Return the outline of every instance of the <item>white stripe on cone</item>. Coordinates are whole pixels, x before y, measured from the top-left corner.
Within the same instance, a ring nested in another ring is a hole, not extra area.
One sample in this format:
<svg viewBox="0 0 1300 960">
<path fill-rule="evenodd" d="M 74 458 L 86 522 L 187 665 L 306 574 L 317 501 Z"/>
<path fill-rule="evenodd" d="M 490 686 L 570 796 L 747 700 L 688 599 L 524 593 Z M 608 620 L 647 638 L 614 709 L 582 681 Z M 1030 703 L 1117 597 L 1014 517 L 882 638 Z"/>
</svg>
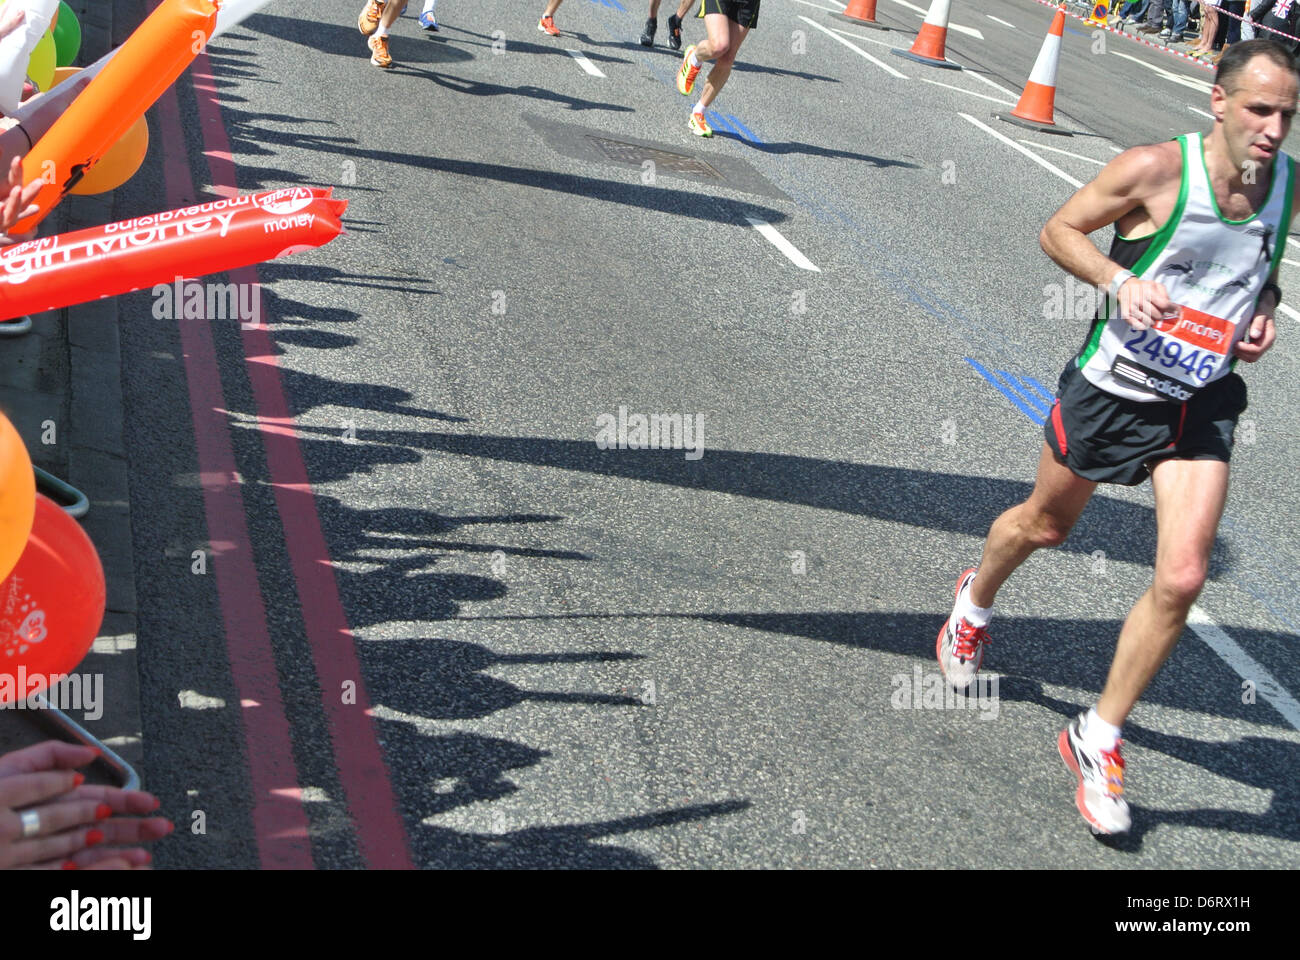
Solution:
<svg viewBox="0 0 1300 960">
<path fill-rule="evenodd" d="M 1064 13 L 1059 11 L 1054 18 L 1052 26 L 1041 48 L 1029 78 L 1029 82 L 1049 86 L 1055 85 L 1064 24 Z"/>
<path fill-rule="evenodd" d="M 924 23 L 930 25 L 939 27 L 946 30 L 948 25 L 950 9 L 950 0 L 934 0 L 925 18 Z"/>
</svg>

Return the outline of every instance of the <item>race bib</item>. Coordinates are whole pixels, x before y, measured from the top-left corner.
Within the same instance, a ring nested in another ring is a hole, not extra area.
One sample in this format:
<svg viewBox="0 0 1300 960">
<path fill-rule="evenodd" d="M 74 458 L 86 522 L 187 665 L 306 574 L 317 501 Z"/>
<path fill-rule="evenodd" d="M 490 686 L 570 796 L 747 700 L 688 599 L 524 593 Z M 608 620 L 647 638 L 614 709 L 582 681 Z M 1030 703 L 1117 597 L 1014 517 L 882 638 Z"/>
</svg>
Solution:
<svg viewBox="0 0 1300 960">
<path fill-rule="evenodd" d="M 1218 377 L 1229 362 L 1229 349 L 1233 343 L 1234 325 L 1226 320 L 1185 306 L 1178 306 L 1174 314 L 1161 320 L 1147 330 L 1130 332 L 1123 345 L 1128 354 L 1116 356 L 1111 372 L 1116 379 L 1168 399 L 1185 403 L 1205 385 Z"/>
</svg>

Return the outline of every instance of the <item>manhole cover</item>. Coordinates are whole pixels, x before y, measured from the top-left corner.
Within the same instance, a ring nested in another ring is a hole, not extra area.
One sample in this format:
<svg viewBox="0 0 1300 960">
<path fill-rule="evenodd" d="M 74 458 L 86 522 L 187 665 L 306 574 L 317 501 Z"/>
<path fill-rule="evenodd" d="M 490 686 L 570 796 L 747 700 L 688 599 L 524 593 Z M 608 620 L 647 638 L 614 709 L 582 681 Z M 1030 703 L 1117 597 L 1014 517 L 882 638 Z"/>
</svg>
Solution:
<svg viewBox="0 0 1300 960">
<path fill-rule="evenodd" d="M 709 177 L 720 180 L 724 177 L 708 163 L 696 157 L 637 144 L 588 135 L 587 139 L 594 144 L 611 160 L 640 167 L 647 159 L 663 171 Z"/>
</svg>

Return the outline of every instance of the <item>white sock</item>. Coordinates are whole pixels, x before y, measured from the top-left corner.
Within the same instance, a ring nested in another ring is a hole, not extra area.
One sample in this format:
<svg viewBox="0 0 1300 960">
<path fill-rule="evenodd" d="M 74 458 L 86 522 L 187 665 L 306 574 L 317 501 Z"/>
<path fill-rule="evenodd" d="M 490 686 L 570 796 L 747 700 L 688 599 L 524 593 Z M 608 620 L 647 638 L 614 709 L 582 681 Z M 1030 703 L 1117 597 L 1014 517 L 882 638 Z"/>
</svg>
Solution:
<svg viewBox="0 0 1300 960">
<path fill-rule="evenodd" d="M 1120 738 L 1121 729 L 1100 718 L 1094 706 L 1088 713 L 1082 725 L 1082 735 L 1085 745 L 1091 750 L 1112 750 Z"/>
<path fill-rule="evenodd" d="M 698 101 L 693 109 L 693 113 L 703 114 L 706 109 L 702 101 Z"/>
<path fill-rule="evenodd" d="M 693 67 L 700 67 L 700 62 L 695 53 L 693 48 L 690 55 L 690 65 Z"/>
<path fill-rule="evenodd" d="M 974 605 L 970 598 L 970 585 L 974 583 L 974 578 L 972 578 L 966 588 L 959 593 L 955 605 L 954 616 L 958 618 L 964 618 L 974 627 L 987 627 L 991 619 L 992 613 L 992 607 L 984 608 Z"/>
<path fill-rule="evenodd" d="M 437 0 L 425 0 L 424 7 L 421 14 L 426 13 L 430 14 L 434 13 Z"/>
<path fill-rule="evenodd" d="M 385 25 L 381 22 L 373 36 L 380 37 L 387 37 L 389 34 L 389 27 Z"/>
</svg>

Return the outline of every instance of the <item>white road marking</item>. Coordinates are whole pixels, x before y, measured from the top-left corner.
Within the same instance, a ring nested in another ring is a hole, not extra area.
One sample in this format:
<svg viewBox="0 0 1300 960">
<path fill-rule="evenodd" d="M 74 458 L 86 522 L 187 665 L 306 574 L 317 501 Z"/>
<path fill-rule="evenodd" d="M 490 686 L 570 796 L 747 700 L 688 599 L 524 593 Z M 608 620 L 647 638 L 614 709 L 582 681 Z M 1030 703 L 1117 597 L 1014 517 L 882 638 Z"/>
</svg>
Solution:
<svg viewBox="0 0 1300 960">
<path fill-rule="evenodd" d="M 1288 235 L 1287 239 L 1287 243 L 1291 244 L 1299 248 L 1300 248 L 1300 243 L 1294 238 Z"/>
<path fill-rule="evenodd" d="M 1281 262 L 1288 265 L 1296 267 L 1300 267 L 1300 262 L 1283 257 L 1281 258 Z"/>
<path fill-rule="evenodd" d="M 952 90 L 965 93 L 974 96 L 1002 105 L 1014 107 L 1016 102 L 994 97 L 974 91 L 959 87 L 922 76 L 917 79 Z"/>
<path fill-rule="evenodd" d="M 889 48 L 894 48 L 899 46 L 899 41 L 882 41 L 869 36 L 865 36 L 836 28 L 832 28 L 836 32 L 855 39 L 872 43 Z"/>
<path fill-rule="evenodd" d="M 1131 61 L 1149 69 L 1170 81 L 1208 94 L 1212 89 L 1212 83 L 1173 73 L 1147 61 L 1122 53 L 1116 50 L 1108 50 L 1110 55 L 1117 56 Z"/>
<path fill-rule="evenodd" d="M 589 74 L 596 77 L 605 78 L 606 75 L 602 72 L 583 54 L 579 51 L 567 48 L 566 52 L 570 54 L 584 70 Z"/>
<path fill-rule="evenodd" d="M 1278 711 L 1294 729 L 1300 730 L 1300 703 L 1260 664 L 1249 655 L 1198 606 L 1193 605 L 1188 617 L 1188 626 L 1226 663 L 1243 679 L 1252 683 L 1257 694 L 1264 699 Z"/>
<path fill-rule="evenodd" d="M 1081 160 L 1101 166 L 1105 166 L 1106 161 L 1101 161 L 1082 155 L 1063 150 L 1059 148 L 1024 140 L 1020 140 L 1019 142 L 1026 145 L 1072 157 Z"/>
<path fill-rule="evenodd" d="M 817 272 L 821 272 L 819 268 L 810 261 L 788 240 L 767 221 L 746 215 L 745 219 L 762 235 L 775 246 L 793 263 L 801 269 Z"/>
<path fill-rule="evenodd" d="M 974 70 L 967 68 L 964 75 L 977 79 L 1011 97 L 1015 100 L 1019 100 L 1019 94 L 1013 90 L 1003 87 Z"/>
<path fill-rule="evenodd" d="M 985 14 L 988 18 L 1011 29 L 1017 29 L 1015 25 L 991 15 Z"/>
<path fill-rule="evenodd" d="M 1212 120 L 1215 119 L 1212 113 L 1193 107 L 1189 105 L 1188 108 L 1190 111 Z"/>
<path fill-rule="evenodd" d="M 1028 157 L 1036 163 L 1067 182 L 1077 189 L 1083 185 L 1081 181 L 1074 178 L 1032 151 L 988 126 L 969 114 L 959 113 L 959 115 L 977 127 L 1021 153 Z"/>
<path fill-rule="evenodd" d="M 1277 309 L 1293 320 L 1300 321 L 1300 313 L 1285 304 L 1278 304 Z"/>
<path fill-rule="evenodd" d="M 969 35 L 981 40 L 985 39 L 983 35 L 977 28 L 969 27 L 953 23 L 950 21 L 948 25 L 948 29 Z M 919 13 L 923 19 L 928 15 L 929 10 L 916 5 L 905 0 L 892 0 L 896 3 Z"/>
<path fill-rule="evenodd" d="M 820 30 L 833 39 L 849 48 L 878 66 L 886 72 L 900 79 L 909 79 L 906 75 L 874 57 L 842 37 L 837 35 L 835 31 L 827 28 L 800 14 L 799 19 Z"/>
<path fill-rule="evenodd" d="M 824 10 L 831 12 L 839 12 L 835 7 L 828 7 L 817 3 L 813 3 L 808 0 L 792 0 L 794 2 Z M 840 10 L 845 9 L 842 5 L 839 8 Z"/>
</svg>

